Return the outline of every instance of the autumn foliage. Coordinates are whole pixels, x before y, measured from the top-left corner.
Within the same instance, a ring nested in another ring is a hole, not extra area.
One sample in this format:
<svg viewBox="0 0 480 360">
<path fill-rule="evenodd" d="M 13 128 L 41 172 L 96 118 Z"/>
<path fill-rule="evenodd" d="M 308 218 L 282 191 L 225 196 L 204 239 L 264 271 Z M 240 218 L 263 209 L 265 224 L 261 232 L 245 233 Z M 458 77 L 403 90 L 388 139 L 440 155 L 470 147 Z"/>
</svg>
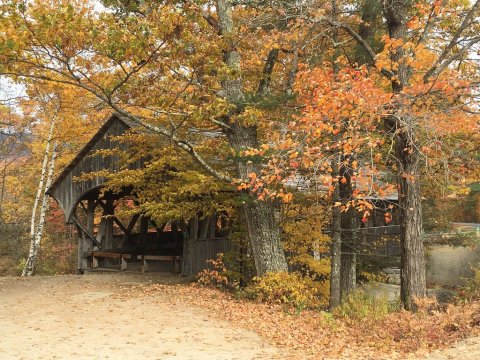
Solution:
<svg viewBox="0 0 480 360">
<path fill-rule="evenodd" d="M 283 304 L 264 304 L 238 299 L 234 296 L 217 290 L 196 285 L 169 285 L 155 284 L 126 287 L 116 297 L 152 297 L 158 301 L 171 301 L 177 306 L 181 304 L 198 306 L 218 318 L 230 321 L 240 326 L 258 333 L 271 343 L 285 351 L 285 357 L 296 359 L 317 359 L 321 357 L 347 359 L 404 359 L 410 357 L 414 358 L 438 348 L 444 348 L 465 337 L 479 334 L 480 314 L 480 304 L 475 302 L 464 305 L 449 306 L 445 311 L 438 311 L 426 306 L 417 314 L 405 311 L 396 312 L 379 317 L 345 318 L 335 318 L 328 313 L 306 310 L 300 312 L 286 311 Z"/>
</svg>

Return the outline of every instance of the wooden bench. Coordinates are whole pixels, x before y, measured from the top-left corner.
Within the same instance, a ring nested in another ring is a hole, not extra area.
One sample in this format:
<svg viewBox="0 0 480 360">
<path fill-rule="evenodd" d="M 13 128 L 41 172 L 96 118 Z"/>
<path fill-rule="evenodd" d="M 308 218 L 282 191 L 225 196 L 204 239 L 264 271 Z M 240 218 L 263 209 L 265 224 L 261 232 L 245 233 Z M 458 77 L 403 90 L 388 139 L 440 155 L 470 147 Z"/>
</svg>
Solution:
<svg viewBox="0 0 480 360">
<path fill-rule="evenodd" d="M 108 252 L 97 251 L 93 251 L 92 253 L 91 251 L 92 261 L 92 267 L 93 269 L 98 268 L 98 259 L 101 258 L 106 258 L 119 260 L 119 269 L 124 272 L 127 268 L 127 260 L 133 259 L 131 254 L 120 253 Z"/>
<path fill-rule="evenodd" d="M 148 272 L 149 271 L 149 267 L 148 265 L 149 261 L 171 261 L 173 266 L 173 268 L 172 272 L 175 273 L 179 273 L 180 271 L 180 262 L 181 258 L 180 256 L 158 255 L 140 255 L 136 258 L 142 261 L 142 273 Z"/>
</svg>

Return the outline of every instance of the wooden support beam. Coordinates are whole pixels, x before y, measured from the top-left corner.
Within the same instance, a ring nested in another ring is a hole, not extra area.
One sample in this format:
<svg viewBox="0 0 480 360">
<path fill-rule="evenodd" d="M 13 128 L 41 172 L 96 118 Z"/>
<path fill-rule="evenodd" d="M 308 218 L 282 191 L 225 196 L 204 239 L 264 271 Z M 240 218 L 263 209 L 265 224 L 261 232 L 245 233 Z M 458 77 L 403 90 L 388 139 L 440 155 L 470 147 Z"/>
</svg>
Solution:
<svg viewBox="0 0 480 360">
<path fill-rule="evenodd" d="M 96 236 L 96 238 L 97 242 L 101 244 L 101 247 L 99 247 L 100 249 L 104 247 L 103 241 L 105 232 L 106 224 L 106 222 L 104 218 L 102 218 L 99 224 L 98 230 Z"/>
<path fill-rule="evenodd" d="M 167 226 L 168 222 L 163 223 L 158 229 L 157 227 L 157 229 L 159 233 L 164 231 L 166 226 Z"/>
<path fill-rule="evenodd" d="M 89 199 L 87 200 L 86 215 L 86 229 L 93 237 L 94 231 L 95 209 L 97 204 L 96 204 L 95 200 Z M 86 252 L 93 250 L 94 244 L 90 241 L 88 241 L 87 237 L 82 231 L 82 238 L 83 242 L 82 251 L 82 255 Z M 82 269 L 88 268 L 89 264 L 88 257 L 82 256 Z M 80 257 L 80 252 L 79 255 Z"/>
<path fill-rule="evenodd" d="M 207 217 L 202 220 L 200 224 L 200 232 L 199 239 L 203 239 L 207 238 L 207 237 L 209 230 L 211 218 L 209 217 Z"/>
<path fill-rule="evenodd" d="M 101 244 L 81 223 L 75 216 L 72 216 L 72 220 L 76 225 L 78 229 L 82 232 L 96 245 L 100 248 L 102 248 Z"/>
<path fill-rule="evenodd" d="M 95 209 L 97 205 L 95 200 L 88 200 L 87 205 L 87 223 L 86 227 L 89 232 L 93 234 L 94 228 L 94 223 Z"/>
<path fill-rule="evenodd" d="M 84 210 L 84 211 L 88 213 L 88 211 L 83 202 L 84 201 L 81 201 L 79 202 L 82 207 Z"/>
<path fill-rule="evenodd" d="M 98 203 L 105 211 L 106 205 L 106 203 L 102 200 L 98 199 L 97 201 L 97 205 Z"/>
<path fill-rule="evenodd" d="M 217 215 L 215 212 L 211 217 L 210 223 L 209 236 L 209 237 L 213 238 L 217 237 L 215 235 L 216 226 L 217 222 Z"/>
<path fill-rule="evenodd" d="M 119 227 L 124 233 L 125 235 L 129 235 L 131 233 L 128 230 L 121 222 L 117 217 L 113 216 L 113 220 Z"/>
<path fill-rule="evenodd" d="M 195 243 L 198 237 L 198 228 L 199 223 L 198 216 L 195 216 L 189 220 L 188 231 L 184 231 L 185 236 L 183 244 L 182 269 L 182 276 L 189 276 L 193 275 L 194 270 L 194 261 Z M 185 226 L 181 224 L 182 227 Z"/>
<path fill-rule="evenodd" d="M 140 216 L 140 214 L 134 214 L 129 223 L 127 227 L 127 230 L 129 234 L 131 233 L 137 221 Z"/>
<path fill-rule="evenodd" d="M 85 241 L 85 236 L 81 229 L 80 229 L 77 224 L 78 241 L 77 246 L 77 273 L 79 274 L 83 274 L 83 271 L 85 267 L 84 260 L 84 255 L 83 257 Z"/>
<path fill-rule="evenodd" d="M 104 248 L 108 249 L 113 247 L 113 233 L 114 211 L 114 205 L 112 200 L 107 200 L 104 207 L 104 213 L 106 225 L 105 230 Z"/>
<path fill-rule="evenodd" d="M 144 215 L 142 215 L 140 221 L 140 244 L 144 244 L 145 243 L 147 239 L 148 227 L 148 218 Z"/>
</svg>

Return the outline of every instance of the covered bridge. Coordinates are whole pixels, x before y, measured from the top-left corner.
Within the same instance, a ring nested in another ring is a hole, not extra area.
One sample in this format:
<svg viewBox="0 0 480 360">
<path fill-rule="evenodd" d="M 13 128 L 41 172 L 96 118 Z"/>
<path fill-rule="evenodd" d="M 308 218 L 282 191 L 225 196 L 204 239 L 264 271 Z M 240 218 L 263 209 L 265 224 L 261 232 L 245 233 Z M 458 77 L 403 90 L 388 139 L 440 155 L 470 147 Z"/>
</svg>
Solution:
<svg viewBox="0 0 480 360">
<path fill-rule="evenodd" d="M 128 149 L 128 143 L 118 141 L 118 137 L 131 131 L 136 132 L 145 130 L 129 120 L 112 115 L 56 179 L 46 193 L 56 200 L 64 213 L 66 223 L 74 224 L 78 231 L 78 270 L 81 274 L 85 269 L 111 268 L 148 271 L 153 270 L 181 272 L 185 276 L 192 275 L 205 268 L 206 260 L 216 258 L 217 253 L 229 251 L 232 244 L 226 237 L 225 223 L 222 218 L 215 215 L 203 218 L 195 216 L 190 219 L 172 219 L 166 224 L 156 224 L 144 214 L 139 211 L 128 219 L 119 219 L 116 215 L 116 206 L 127 196 L 131 195 L 132 190 L 127 188 L 118 193 L 103 190 L 106 180 L 103 176 L 80 177 L 85 174 L 105 171 L 116 172 L 125 166 L 115 154 L 105 156 L 105 150 Z M 142 160 L 127 166 L 131 169 L 137 169 L 145 165 Z"/>
</svg>

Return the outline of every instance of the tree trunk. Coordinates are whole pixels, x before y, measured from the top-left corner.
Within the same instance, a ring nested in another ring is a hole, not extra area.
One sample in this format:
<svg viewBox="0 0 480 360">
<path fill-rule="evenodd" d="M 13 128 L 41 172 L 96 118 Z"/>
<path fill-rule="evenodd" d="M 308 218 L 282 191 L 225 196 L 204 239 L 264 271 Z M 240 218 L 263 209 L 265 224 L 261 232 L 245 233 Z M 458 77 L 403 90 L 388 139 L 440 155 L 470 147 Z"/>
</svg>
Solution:
<svg viewBox="0 0 480 360">
<path fill-rule="evenodd" d="M 333 199 L 332 218 L 331 241 L 331 262 L 330 285 L 330 301 L 329 305 L 331 309 L 339 305 L 341 301 L 341 268 L 342 228 L 342 216 L 340 206 L 338 206 L 340 199 L 338 176 L 339 172 L 339 156 L 338 154 L 332 162 L 332 177 L 334 180 L 333 187 L 334 185 Z"/>
<path fill-rule="evenodd" d="M 45 192 L 50 187 L 53 177 L 54 170 L 55 166 L 55 162 L 57 154 L 57 144 L 54 144 L 49 165 L 48 172 L 45 189 L 42 189 L 43 193 L 42 206 L 41 204 L 39 219 L 37 226 L 36 226 L 29 253 L 25 266 L 22 273 L 22 276 L 31 276 L 34 274 L 35 266 L 36 261 L 43 233 L 44 226 L 45 222 L 46 214 L 48 210 L 48 203 L 49 197 Z M 51 135 L 49 135 L 49 143 L 51 140 Z M 41 182 L 42 188 L 44 184 Z"/>
<path fill-rule="evenodd" d="M 330 285 L 330 300 L 329 305 L 331 310 L 332 309 L 341 303 L 341 276 L 342 254 L 342 216 L 341 209 L 339 205 L 341 200 L 340 195 L 339 178 L 341 163 L 340 152 L 335 152 L 331 165 L 332 171 L 332 185 L 334 189 L 332 197 L 332 217 L 331 240 L 331 262 Z M 337 61 L 340 55 L 340 50 L 338 46 L 338 30 L 334 28 L 332 36 L 335 50 L 332 59 L 332 65 L 334 73 L 338 74 L 339 68 Z M 332 0 L 332 17 L 337 21 L 338 15 L 337 0 Z"/>
<path fill-rule="evenodd" d="M 263 201 L 257 200 L 253 197 L 248 199 L 243 206 L 247 231 L 249 235 L 258 276 L 263 276 L 266 272 L 289 271 L 281 242 L 279 222 L 279 204 L 275 201 L 267 199 Z M 247 179 L 250 173 L 261 174 L 261 167 L 257 164 L 249 164 L 240 157 L 241 152 L 250 148 L 258 148 L 258 138 L 256 126 L 246 126 L 239 123 L 235 120 L 231 121 L 232 115 L 225 115 L 225 123 L 229 123 L 226 132 L 230 144 L 235 151 L 237 156 L 235 162 L 237 170 L 237 176 L 241 179 Z M 236 49 L 235 40 L 230 40 L 224 52 L 224 62 L 231 71 L 230 77 L 222 82 L 222 96 L 235 106 L 234 112 L 241 112 L 244 96 L 241 76 L 240 55 Z M 217 0 L 217 9 L 219 29 L 220 34 L 228 39 L 233 33 L 234 27 L 231 2 L 227 0 Z M 269 85 L 264 81 L 259 88 L 259 92 L 267 91 Z M 273 67 L 273 61 L 266 71 L 270 73 Z M 267 72 L 265 79 L 270 78 Z"/>
<path fill-rule="evenodd" d="M 426 284 L 424 254 L 424 249 L 422 237 L 422 207 L 420 191 L 418 171 L 419 155 L 418 151 L 411 147 L 406 138 L 406 134 L 400 133 L 396 139 L 396 156 L 401 166 L 398 176 L 399 190 L 399 201 L 401 232 L 400 237 L 402 251 L 401 288 L 401 301 L 406 309 L 416 311 L 414 298 L 422 298 L 426 296 Z"/>
<path fill-rule="evenodd" d="M 391 110 L 394 115 L 386 119 L 388 126 L 396 131 L 395 148 L 395 153 L 397 164 L 397 177 L 399 196 L 399 208 L 401 232 L 400 236 L 402 252 L 401 295 L 403 306 L 407 309 L 415 311 L 414 299 L 426 297 L 426 285 L 424 253 L 422 234 L 422 219 L 421 200 L 418 169 L 419 159 L 418 145 L 416 141 L 415 119 L 406 115 L 402 114 L 402 94 L 404 86 L 408 85 L 411 76 L 410 70 L 404 60 L 405 56 L 404 50 L 400 47 L 391 57 L 392 61 L 399 65 L 395 73 L 396 77 L 392 81 L 392 88 L 396 98 L 396 102 Z M 407 11 L 411 3 L 394 0 L 384 1 L 384 11 L 391 39 L 405 39 L 407 32 L 406 22 L 407 18 Z"/>
<path fill-rule="evenodd" d="M 279 210 L 279 206 L 274 201 L 262 201 L 255 200 L 244 203 L 244 210 L 247 228 L 252 248 L 253 255 L 257 272 L 257 275 L 261 276 L 268 272 L 288 271 L 286 259 L 280 239 L 280 231 L 277 214 Z"/>
<path fill-rule="evenodd" d="M 250 240 L 257 273 L 257 275 L 261 276 L 268 272 L 285 271 L 289 271 L 281 242 L 281 236 L 279 222 L 279 216 L 280 206 L 278 202 L 274 200 L 257 200 L 252 195 L 243 205 L 246 227 Z M 256 127 L 246 127 L 236 124 L 232 126 L 232 130 L 227 134 L 231 145 L 237 154 L 249 148 L 258 148 Z M 258 164 L 250 164 L 245 161 L 241 157 L 237 157 L 236 164 L 238 177 L 242 179 L 248 178 L 248 174 L 253 173 L 260 174 L 261 170 Z"/>
<path fill-rule="evenodd" d="M 194 256 L 193 256 L 195 244 L 194 244 L 197 239 L 198 235 L 198 215 L 189 220 L 188 228 L 183 220 L 180 224 L 184 238 L 183 241 L 183 249 L 182 260 L 181 275 L 187 277 L 193 275 L 193 264 Z"/>
<path fill-rule="evenodd" d="M 37 210 L 40 199 L 45 190 L 44 187 L 45 178 L 47 174 L 48 166 L 48 160 L 50 151 L 50 147 L 53 135 L 55 123 L 55 120 L 52 120 L 49 131 L 45 148 L 44 156 L 42 164 L 41 173 L 37 189 L 37 191 L 32 210 L 30 230 L 30 247 L 29 252 L 26 263 L 22 272 L 22 276 L 30 276 L 33 274 L 36 257 L 38 250 L 35 245 L 36 243 L 37 225 L 36 227 Z"/>
<path fill-rule="evenodd" d="M 375 37 L 374 28 L 375 23 L 381 19 L 381 4 L 380 0 L 364 0 L 361 6 L 362 18 L 361 17 L 362 22 L 359 24 L 358 33 L 366 42 L 374 51 L 377 47 L 375 41 Z M 355 50 L 355 61 L 360 65 L 367 64 L 371 62 L 371 58 L 364 48 L 359 44 L 357 44 Z"/>
<path fill-rule="evenodd" d="M 341 295 L 342 299 L 355 289 L 356 285 L 356 262 L 355 245 L 357 241 L 357 233 L 358 224 L 356 220 L 356 209 L 350 209 L 346 212 L 342 213 L 342 240 L 341 277 Z M 379 0 L 364 0 L 361 7 L 362 15 L 362 22 L 359 26 L 359 35 L 374 49 L 375 39 L 372 24 L 376 22 L 380 16 L 378 11 L 382 8 Z M 350 163 L 354 160 L 351 155 L 343 157 L 344 164 L 340 169 L 340 176 L 344 178 L 346 182 L 340 182 L 340 197 L 343 204 L 352 198 L 354 189 L 351 177 Z M 366 64 L 371 60 L 362 46 L 357 45 L 355 53 L 356 62 L 360 65 Z"/>
<path fill-rule="evenodd" d="M 356 250 L 355 246 L 357 237 L 356 209 L 351 208 L 347 211 L 342 213 L 341 220 L 341 253 L 341 298 L 343 299 L 356 288 Z M 341 181 L 339 185 L 339 191 L 342 205 L 352 198 L 353 190 L 352 181 L 350 171 L 345 165 L 342 165 L 340 171 L 340 177 L 345 179 L 345 182 Z"/>
</svg>

